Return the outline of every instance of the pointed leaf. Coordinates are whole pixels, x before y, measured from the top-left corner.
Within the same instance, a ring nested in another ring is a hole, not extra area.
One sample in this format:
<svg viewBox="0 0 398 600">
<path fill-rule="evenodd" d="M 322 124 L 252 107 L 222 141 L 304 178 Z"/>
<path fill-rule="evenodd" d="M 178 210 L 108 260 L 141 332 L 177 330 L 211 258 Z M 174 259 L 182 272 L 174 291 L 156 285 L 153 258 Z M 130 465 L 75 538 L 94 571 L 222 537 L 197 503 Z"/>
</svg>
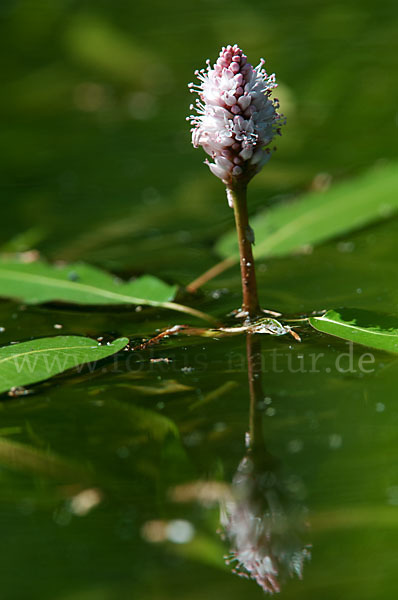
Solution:
<svg viewBox="0 0 398 600">
<path fill-rule="evenodd" d="M 157 304 L 173 299 L 176 292 L 176 286 L 170 286 L 154 277 L 147 275 L 127 283 L 121 282 L 111 275 L 95 267 L 81 263 L 64 266 L 53 266 L 41 261 L 26 263 L 5 259 L 0 262 L 0 294 L 4 297 L 15 297 L 27 303 L 34 304 L 57 300 L 82 304 Z"/>
<path fill-rule="evenodd" d="M 345 309 L 330 310 L 324 315 L 320 317 L 313 317 L 309 319 L 310 324 L 317 330 L 355 343 L 394 353 L 398 353 L 398 318 L 363 310 Z"/>
<path fill-rule="evenodd" d="M 256 244 L 253 249 L 256 257 L 282 256 L 298 250 L 303 247 L 320 243 L 391 215 L 398 210 L 398 171 L 396 163 L 367 173 L 361 177 L 335 185 L 325 192 L 312 192 L 293 202 L 277 205 L 251 219 L 251 225 L 255 233 Z M 235 231 L 231 231 L 219 239 L 215 249 L 224 257 L 238 256 L 238 251 Z"/>
<path fill-rule="evenodd" d="M 0 348 L 0 394 L 14 387 L 24 386 L 44 380 L 77 366 L 98 361 L 114 354 L 123 349 L 128 343 L 128 338 L 120 338 L 109 344 L 100 346 L 96 340 L 77 336 L 57 336 L 53 337 L 37 339 L 32 341 L 15 344 Z"/>
<path fill-rule="evenodd" d="M 53 301 L 59 301 L 87 305 L 107 305 L 134 304 L 155 306 L 179 311 L 194 315 L 202 319 L 211 320 L 211 318 L 194 309 L 172 302 L 177 290 L 177 286 L 169 285 L 153 276 L 146 275 L 129 282 L 123 282 L 112 275 L 92 266 L 82 263 L 71 264 L 66 266 L 53 266 L 41 261 L 26 263 L 4 258 L 0 261 L 0 297 L 15 298 L 29 304 L 35 304 Z"/>
</svg>

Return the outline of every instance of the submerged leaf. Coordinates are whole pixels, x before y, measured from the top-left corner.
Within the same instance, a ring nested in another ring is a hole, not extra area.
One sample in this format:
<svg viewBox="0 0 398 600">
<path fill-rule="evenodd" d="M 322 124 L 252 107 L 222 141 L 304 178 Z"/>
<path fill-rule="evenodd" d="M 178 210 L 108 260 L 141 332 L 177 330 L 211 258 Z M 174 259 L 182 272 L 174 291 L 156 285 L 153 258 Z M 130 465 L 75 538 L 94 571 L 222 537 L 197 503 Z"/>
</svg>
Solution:
<svg viewBox="0 0 398 600">
<path fill-rule="evenodd" d="M 6 439 L 0 437 L 0 464 L 14 470 L 30 473 L 39 474 L 58 479 L 79 480 L 87 481 L 91 479 L 92 474 L 90 469 L 61 457 L 54 453 L 47 450 L 41 450 L 32 446 Z"/>
<path fill-rule="evenodd" d="M 69 369 L 88 363 L 92 363 L 110 356 L 123 349 L 128 343 L 128 338 L 121 338 L 116 340 L 108 345 L 100 346 L 97 341 L 90 338 L 75 336 L 58 336 L 54 337 L 37 339 L 0 348 L 0 394 L 15 387 L 24 386 L 46 380 Z"/>
<path fill-rule="evenodd" d="M 253 249 L 255 257 L 283 256 L 304 247 L 320 243 L 391 215 L 398 210 L 398 171 L 396 163 L 369 172 L 353 180 L 337 184 L 324 192 L 313 192 L 294 202 L 277 205 L 254 217 L 251 224 L 256 236 L 256 244 Z M 238 260 L 238 250 L 235 230 L 221 237 L 215 248 L 222 257 L 234 257 Z"/>
<path fill-rule="evenodd" d="M 398 353 L 398 318 L 375 313 L 363 310 L 345 309 L 338 310 L 329 310 L 323 316 L 310 318 L 309 322 L 315 329 L 324 333 L 336 336 L 345 340 L 393 353 Z"/>
<path fill-rule="evenodd" d="M 175 380 L 166 380 L 168 379 L 159 381 L 156 385 L 139 385 L 133 384 L 126 382 L 114 383 L 109 385 L 115 386 L 121 388 L 125 388 L 129 390 L 136 391 L 143 395 L 150 395 L 148 396 L 159 395 L 172 394 L 194 390 L 192 387 L 181 383 Z"/>
</svg>

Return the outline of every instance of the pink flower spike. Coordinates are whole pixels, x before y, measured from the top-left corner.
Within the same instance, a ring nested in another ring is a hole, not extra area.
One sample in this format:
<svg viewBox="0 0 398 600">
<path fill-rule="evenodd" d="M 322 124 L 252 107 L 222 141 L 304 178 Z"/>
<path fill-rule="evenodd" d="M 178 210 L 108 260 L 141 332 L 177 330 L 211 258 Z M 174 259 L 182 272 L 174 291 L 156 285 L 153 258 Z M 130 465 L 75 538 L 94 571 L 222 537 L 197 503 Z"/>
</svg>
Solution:
<svg viewBox="0 0 398 600">
<path fill-rule="evenodd" d="M 208 60 L 206 68 L 195 72 L 199 80 L 198 84 L 189 83 L 190 91 L 199 94 L 199 99 L 192 109 L 196 112 L 187 118 L 191 123 L 192 142 L 195 147 L 200 145 L 215 163 L 207 163 L 211 171 L 228 186 L 238 182 L 246 183 L 260 170 L 271 154 L 263 150 L 279 132 L 285 118 L 277 112 L 279 105 L 277 101 L 271 98 L 271 91 L 277 86 L 274 75 L 268 75 L 263 68 L 264 60 L 255 68 L 249 64 L 239 45 L 223 47 L 213 68 Z"/>
</svg>

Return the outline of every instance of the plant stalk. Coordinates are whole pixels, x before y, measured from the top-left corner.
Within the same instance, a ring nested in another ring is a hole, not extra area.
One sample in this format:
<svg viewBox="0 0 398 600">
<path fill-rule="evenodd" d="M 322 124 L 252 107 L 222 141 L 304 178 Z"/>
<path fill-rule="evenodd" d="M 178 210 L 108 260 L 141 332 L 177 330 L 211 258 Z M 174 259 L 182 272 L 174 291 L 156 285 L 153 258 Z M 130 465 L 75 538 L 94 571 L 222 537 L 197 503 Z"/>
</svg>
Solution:
<svg viewBox="0 0 398 600">
<path fill-rule="evenodd" d="M 248 320 L 261 314 L 258 297 L 255 267 L 252 250 L 252 245 L 254 242 L 254 234 L 249 224 L 247 205 L 247 183 L 241 183 L 243 184 L 227 187 L 227 194 L 229 202 L 233 206 L 239 245 L 241 275 L 242 285 L 242 310 L 247 316 Z"/>
<path fill-rule="evenodd" d="M 260 404 L 263 400 L 261 359 L 261 340 L 259 335 L 247 333 L 246 338 L 248 376 L 250 403 L 250 414 L 249 427 L 251 447 L 264 449 L 265 446 L 262 431 L 262 415 L 259 409 Z"/>
<path fill-rule="evenodd" d="M 278 467 L 278 461 L 268 450 L 264 439 L 263 428 L 263 411 L 262 404 L 264 400 L 264 393 L 262 385 L 262 365 L 261 342 L 261 336 L 253 334 L 247 333 L 246 338 L 247 360 L 250 403 L 249 432 L 249 449 L 253 462 L 258 470 L 264 472 L 274 472 Z"/>
</svg>

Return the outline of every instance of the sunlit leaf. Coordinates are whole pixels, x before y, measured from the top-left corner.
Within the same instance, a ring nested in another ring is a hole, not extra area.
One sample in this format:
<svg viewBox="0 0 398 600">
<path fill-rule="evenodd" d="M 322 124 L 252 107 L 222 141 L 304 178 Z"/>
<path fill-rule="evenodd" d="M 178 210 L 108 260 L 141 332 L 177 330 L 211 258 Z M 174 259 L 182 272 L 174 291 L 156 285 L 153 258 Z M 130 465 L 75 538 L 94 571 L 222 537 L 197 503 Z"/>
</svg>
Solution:
<svg viewBox="0 0 398 600">
<path fill-rule="evenodd" d="M 256 257 L 282 256 L 309 246 L 315 245 L 389 216 L 398 210 L 398 171 L 396 163 L 369 172 L 361 177 L 333 186 L 325 192 L 312 192 L 293 202 L 277 205 L 252 218 L 251 225 L 255 233 L 256 243 L 254 247 L 254 253 Z M 224 257 L 238 256 L 238 251 L 235 230 L 221 237 L 216 246 L 216 250 Z"/>
<path fill-rule="evenodd" d="M 310 324 L 317 330 L 349 341 L 389 352 L 398 353 L 398 318 L 375 313 L 363 310 L 345 309 L 338 310 L 329 310 L 323 316 L 309 318 Z"/>
<path fill-rule="evenodd" d="M 41 261 L 26 263 L 13 260 L 1 259 L 0 264 L 0 297 L 15 298 L 29 304 L 35 304 L 53 301 L 59 301 L 84 305 L 109 305 L 132 304 L 147 305 L 171 309 L 195 315 L 203 319 L 212 320 L 195 309 L 171 302 L 177 292 L 177 286 L 169 285 L 153 276 L 145 275 L 132 281 L 124 282 L 112 275 L 90 265 L 82 263 L 71 264 L 66 266 L 53 266 Z"/>
<path fill-rule="evenodd" d="M 14 344 L 0 348 L 0 394 L 15 387 L 24 386 L 42 381 L 67 370 L 88 363 L 93 363 L 110 356 L 123 349 L 128 344 L 128 338 L 120 338 L 107 345 L 100 346 L 97 341 L 90 338 L 75 336 L 57 336 L 53 337 L 37 339 L 32 341 Z"/>
</svg>

